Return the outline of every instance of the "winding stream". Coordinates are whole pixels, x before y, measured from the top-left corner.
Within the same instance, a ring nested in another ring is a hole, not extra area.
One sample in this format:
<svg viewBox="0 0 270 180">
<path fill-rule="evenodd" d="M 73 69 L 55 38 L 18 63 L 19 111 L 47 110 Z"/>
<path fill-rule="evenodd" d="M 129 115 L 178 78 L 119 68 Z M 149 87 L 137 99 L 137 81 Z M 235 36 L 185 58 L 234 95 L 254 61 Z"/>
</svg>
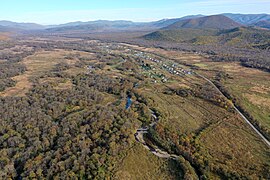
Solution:
<svg viewBox="0 0 270 180">
<path fill-rule="evenodd" d="M 159 121 L 159 119 L 153 111 L 151 111 L 151 114 L 154 119 L 154 123 L 153 121 L 149 126 L 145 127 L 140 127 L 142 128 L 137 129 L 136 133 L 134 134 L 136 141 L 140 143 L 148 150 L 153 154 L 161 158 L 167 158 L 175 160 L 180 156 L 178 156 L 174 154 L 169 154 L 169 153 L 158 148 L 159 147 L 153 148 L 146 143 L 143 136 L 145 134 L 147 134 L 150 128 L 155 126 Z"/>
</svg>

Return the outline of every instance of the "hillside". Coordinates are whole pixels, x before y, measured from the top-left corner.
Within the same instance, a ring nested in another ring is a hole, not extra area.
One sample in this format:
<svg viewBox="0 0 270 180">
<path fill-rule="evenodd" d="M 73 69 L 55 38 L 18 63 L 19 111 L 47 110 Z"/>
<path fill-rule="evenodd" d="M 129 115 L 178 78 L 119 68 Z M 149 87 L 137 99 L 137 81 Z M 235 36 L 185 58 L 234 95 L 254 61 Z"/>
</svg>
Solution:
<svg viewBox="0 0 270 180">
<path fill-rule="evenodd" d="M 11 28 L 3 26 L 0 25 L 0 41 L 4 40 L 8 40 L 12 34 L 16 33 L 17 31 L 18 33 L 18 29 Z"/>
<path fill-rule="evenodd" d="M 14 30 L 15 29 L 11 28 L 0 25 L 0 31 L 1 33 L 5 32 L 9 32 Z"/>
<path fill-rule="evenodd" d="M 241 27 L 239 28 L 235 28 L 227 30 L 223 30 L 217 31 L 219 30 L 199 29 L 190 29 L 168 30 L 162 30 L 151 33 L 143 36 L 144 39 L 149 40 L 158 41 L 162 41 L 183 42 L 195 44 L 209 44 L 213 45 L 215 44 L 230 45 L 241 47 L 255 47 L 264 46 L 269 43 L 270 35 L 270 31 L 266 30 L 253 28 L 249 27 Z"/>
<path fill-rule="evenodd" d="M 260 21 L 254 24 L 253 25 L 258 27 L 270 29 L 270 21 Z"/>
<path fill-rule="evenodd" d="M 0 32 L 0 41 L 4 40 L 8 40 L 10 35 L 8 34 L 10 33 L 6 33 Z"/>
<path fill-rule="evenodd" d="M 198 18 L 193 19 L 181 20 L 175 23 L 164 28 L 165 29 L 169 30 L 172 29 L 191 28 L 198 29 L 230 29 L 242 26 L 241 24 L 237 23 L 230 19 L 222 15 L 212 15 L 214 16 L 209 16 Z"/>
<path fill-rule="evenodd" d="M 144 39 L 158 41 L 165 41 L 182 42 L 189 41 L 198 37 L 207 36 L 214 36 L 217 32 L 216 30 L 212 30 L 206 29 L 205 30 L 201 29 L 196 29 L 182 28 L 184 29 L 168 30 L 162 30 L 151 33 L 144 36 L 143 37 Z"/>
<path fill-rule="evenodd" d="M 270 31 L 266 30 L 249 27 L 239 27 L 241 28 L 236 28 L 228 30 L 223 30 L 218 32 L 217 34 L 208 36 L 199 36 L 191 40 L 190 42 L 194 44 L 198 44 L 217 45 L 223 45 L 236 47 L 251 48 L 267 49 L 269 48 L 270 38 Z"/>
<path fill-rule="evenodd" d="M 270 21 L 270 15 L 266 14 L 237 14 L 225 13 L 227 14 L 222 14 L 225 16 L 241 24 L 247 25 L 251 25 L 255 23 L 257 23 L 261 21 Z"/>
<path fill-rule="evenodd" d="M 219 42 L 225 44 L 225 43 L 235 45 L 245 44 L 251 46 L 264 44 L 269 42 L 270 38 L 270 31 L 266 30 L 258 29 L 249 27 L 247 28 L 237 28 L 230 30 L 221 31 L 219 35 Z"/>
</svg>

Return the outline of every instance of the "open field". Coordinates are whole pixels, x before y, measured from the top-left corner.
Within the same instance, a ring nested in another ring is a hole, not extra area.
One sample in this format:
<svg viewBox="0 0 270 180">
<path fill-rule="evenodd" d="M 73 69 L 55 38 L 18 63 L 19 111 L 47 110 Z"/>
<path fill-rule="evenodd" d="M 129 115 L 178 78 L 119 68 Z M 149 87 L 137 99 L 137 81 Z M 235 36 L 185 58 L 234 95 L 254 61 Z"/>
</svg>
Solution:
<svg viewBox="0 0 270 180">
<path fill-rule="evenodd" d="M 181 168 L 180 170 L 177 166 L 175 162 L 168 160 L 161 159 L 155 156 L 145 149 L 139 144 L 135 144 L 133 148 L 128 151 L 121 164 L 116 170 L 116 172 L 114 176 L 115 179 L 123 180 L 142 179 L 156 180 L 156 179 L 160 180 L 165 179 L 182 179 Z"/>
<path fill-rule="evenodd" d="M 16 83 L 17 84 L 13 87 L 8 88 L 5 90 L 6 91 L 0 92 L 0 96 L 24 96 L 29 90 L 32 86 L 32 84 L 29 80 L 30 76 L 29 74 L 24 74 L 12 78 Z"/>
<path fill-rule="evenodd" d="M 61 63 L 65 63 L 71 67 L 66 70 L 67 73 L 72 75 L 80 73 L 85 72 L 85 68 L 79 68 L 75 67 L 75 63 L 79 61 L 76 57 L 66 58 L 75 54 L 77 54 L 83 58 L 87 58 L 89 59 L 93 58 L 92 54 L 81 52 L 60 50 L 55 50 L 53 51 L 43 51 L 37 52 L 33 55 L 26 57 L 21 63 L 27 67 L 27 71 L 20 75 L 12 78 L 16 83 L 15 87 L 11 87 L 0 93 L 0 95 L 5 96 L 24 96 L 29 90 L 32 86 L 31 78 L 34 78 L 44 76 L 45 74 L 54 70 L 55 66 Z M 60 89 L 67 88 L 72 86 L 71 82 L 68 79 L 63 82 L 59 82 L 56 88 Z M 51 83 L 54 79 L 48 77 L 47 81 Z M 41 78 L 46 82 L 46 78 Z M 57 84 L 57 79 L 53 82 Z"/>
<path fill-rule="evenodd" d="M 0 40 L 5 41 L 9 39 L 10 34 L 8 33 L 6 33 L 0 32 Z"/>
<path fill-rule="evenodd" d="M 269 73 L 254 69 L 244 67 L 237 63 L 202 62 L 204 65 L 204 67 L 199 67 L 200 69 L 205 70 L 212 70 L 212 73 L 208 71 L 202 72 L 212 78 L 215 76 L 214 70 L 216 69 L 227 74 L 229 78 L 222 79 L 221 82 L 225 88 L 233 98 L 235 98 L 241 107 L 245 110 L 264 127 L 270 131 L 270 105 L 269 107 L 270 101 L 270 90 L 269 92 L 270 84 L 270 78 Z"/>
</svg>

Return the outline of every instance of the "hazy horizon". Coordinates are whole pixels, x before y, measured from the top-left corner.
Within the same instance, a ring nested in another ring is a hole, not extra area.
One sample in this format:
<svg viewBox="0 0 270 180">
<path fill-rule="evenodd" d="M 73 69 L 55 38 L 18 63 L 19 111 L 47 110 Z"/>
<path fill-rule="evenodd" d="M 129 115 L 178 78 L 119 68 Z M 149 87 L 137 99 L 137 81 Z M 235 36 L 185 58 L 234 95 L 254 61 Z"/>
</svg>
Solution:
<svg viewBox="0 0 270 180">
<path fill-rule="evenodd" d="M 70 0 L 62 0 L 56 1 L 48 0 L 45 2 L 41 2 L 33 0 L 24 1 L 15 0 L 11 1 L 7 1 L 3 2 L 0 8 L 1 12 L 1 20 L 5 20 L 17 22 L 23 22 L 36 23 L 44 25 L 53 25 L 79 21 L 86 22 L 84 21 L 105 20 L 125 20 L 139 22 L 145 22 L 158 20 L 166 18 L 177 18 L 189 15 L 194 15 L 198 14 L 209 15 L 227 13 L 256 14 L 263 14 L 261 13 L 270 14 L 270 2 L 263 0 L 254 1 L 248 0 L 247 1 L 241 0 L 226 0 L 217 1 L 211 0 L 190 0 L 192 1 L 185 0 L 179 1 L 175 0 L 159 1 L 150 0 L 146 2 L 140 0 L 136 1 L 129 1 L 121 2 L 120 0 L 112 1 L 99 1 L 95 0 L 90 2 L 85 0 L 79 0 L 75 2 Z"/>
</svg>

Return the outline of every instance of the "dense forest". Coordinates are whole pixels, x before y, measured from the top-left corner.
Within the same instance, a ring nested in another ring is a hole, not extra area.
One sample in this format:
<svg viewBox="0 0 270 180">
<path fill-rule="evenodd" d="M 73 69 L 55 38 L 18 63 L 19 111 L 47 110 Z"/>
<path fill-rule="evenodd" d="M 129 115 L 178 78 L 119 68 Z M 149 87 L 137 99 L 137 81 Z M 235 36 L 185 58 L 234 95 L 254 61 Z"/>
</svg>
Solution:
<svg viewBox="0 0 270 180">
<path fill-rule="evenodd" d="M 104 104 L 105 93 L 121 98 L 129 88 L 125 86 L 125 80 L 116 80 L 100 75 L 82 75 L 71 77 L 73 88 L 68 90 L 56 90 L 49 84 L 37 84 L 38 77 L 32 79 L 34 84 L 31 90 L 23 97 L 1 97 L 0 102 L 1 107 L 0 118 L 0 148 L 1 146 L 0 175 L 1 179 L 5 179 L 44 178 L 57 178 L 65 179 L 77 177 L 84 179 L 91 179 L 95 178 L 102 179 L 109 176 L 111 171 L 114 167 L 119 153 L 127 149 L 131 146 L 132 129 L 132 122 L 136 119 L 133 114 L 126 112 L 121 103 L 115 104 Z M 32 51 L 12 56 L 11 54 L 1 54 L 1 59 L 9 60 L 1 62 L 1 91 L 16 84 L 11 78 L 25 72 L 27 68 L 20 62 L 23 58 L 35 53 Z M 65 64 L 57 64 L 52 73 L 48 72 L 46 76 L 51 77 L 67 76 L 62 71 L 68 68 Z"/>
<path fill-rule="evenodd" d="M 70 90 L 60 91 L 55 90 L 48 84 L 38 85 L 33 87 L 26 97 L 15 97 L 1 98 L 1 123 L 1 128 L 0 132 L 1 136 L 1 178 L 5 179 L 10 178 L 40 178 L 44 177 L 51 178 L 59 178 L 64 179 L 78 177 L 85 179 L 91 179 L 95 177 L 99 179 L 104 179 L 113 168 L 118 154 L 131 146 L 132 128 L 132 123 L 136 118 L 131 114 L 124 111 L 123 105 L 119 104 L 111 104 L 103 105 L 105 94 L 103 93 L 107 93 L 118 96 L 124 96 L 127 89 L 125 80 L 114 80 L 108 77 L 93 75 L 90 76 L 81 75 L 72 78 L 74 87 Z"/>
</svg>

